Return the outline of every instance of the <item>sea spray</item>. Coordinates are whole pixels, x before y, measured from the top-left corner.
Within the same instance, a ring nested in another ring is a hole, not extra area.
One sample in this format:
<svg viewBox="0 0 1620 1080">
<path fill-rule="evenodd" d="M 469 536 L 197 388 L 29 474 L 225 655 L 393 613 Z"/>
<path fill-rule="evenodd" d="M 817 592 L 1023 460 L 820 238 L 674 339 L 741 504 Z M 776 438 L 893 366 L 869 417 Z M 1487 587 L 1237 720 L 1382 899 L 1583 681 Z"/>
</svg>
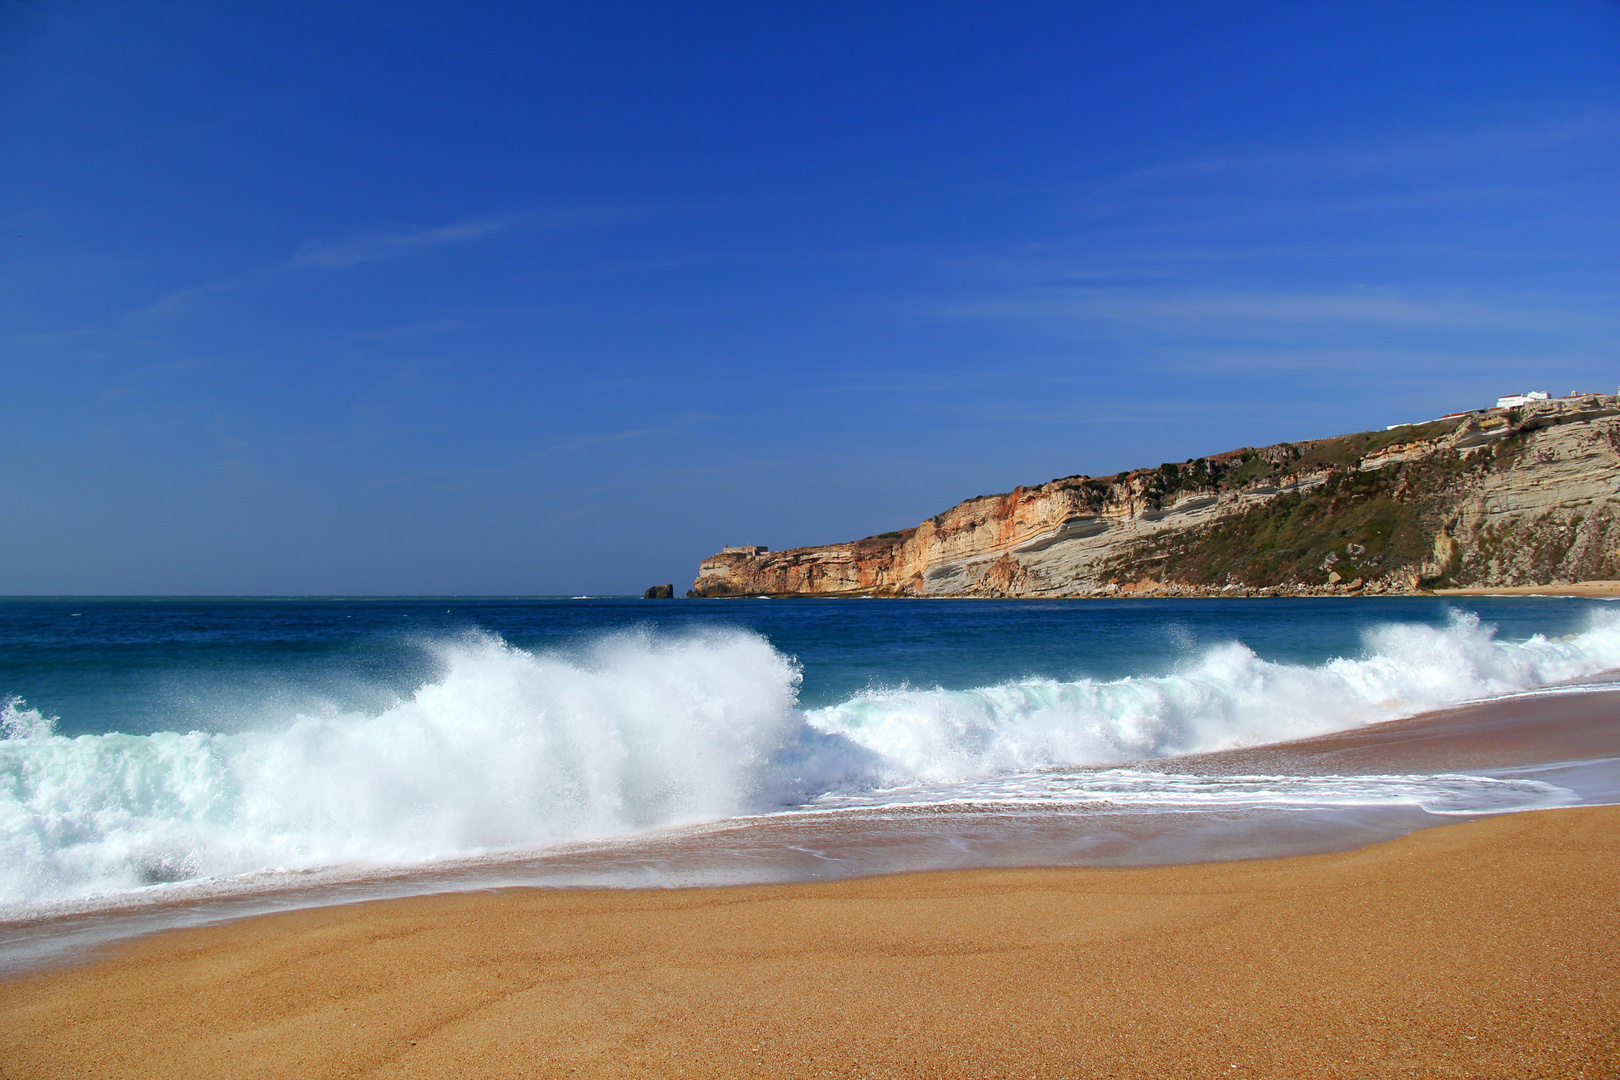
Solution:
<svg viewBox="0 0 1620 1080">
<path fill-rule="evenodd" d="M 112 893 L 170 881 L 337 865 L 406 865 L 450 857 L 612 836 L 817 802 L 826 793 L 882 802 L 885 788 L 956 783 L 1266 742 L 1364 724 L 1472 699 L 1517 692 L 1620 667 L 1620 617 L 1604 613 L 1572 639 L 1502 642 L 1473 615 L 1456 614 L 1447 626 L 1389 625 L 1368 632 L 1362 655 L 1313 665 L 1275 663 L 1234 642 L 1205 648 L 1166 673 L 1110 680 L 1016 680 L 969 690 L 877 688 L 823 709 L 798 707 L 799 667 L 759 635 L 736 629 L 678 634 L 620 633 L 573 651 L 526 651 L 477 633 L 438 644 L 441 674 L 389 707 L 369 712 L 327 710 L 251 731 L 57 736 L 46 717 L 13 698 L 0 711 L 0 902 L 15 907 Z"/>
<path fill-rule="evenodd" d="M 357 862 L 394 865 L 494 849 L 616 835 L 758 810 L 806 796 L 796 785 L 848 781 L 841 767 L 822 777 L 805 770 L 838 757 L 813 748 L 834 741 L 805 729 L 793 709 L 799 669 L 756 634 L 728 631 L 661 639 L 642 634 L 614 635 L 577 654 L 525 652 L 483 635 L 441 646 L 445 675 L 379 715 L 298 716 L 278 731 L 58 737 L 16 702 L 0 755 L 0 902 L 15 903 L 95 894 L 188 877 Z"/>
<path fill-rule="evenodd" d="M 878 752 L 893 768 L 896 781 L 959 779 L 1035 769 L 1103 764 L 1282 741 L 1399 717 L 1474 699 L 1509 694 L 1620 667 L 1620 617 L 1601 613 L 1588 631 L 1564 642 L 1538 636 L 1522 643 L 1502 643 L 1474 614 L 1457 612 L 1445 627 L 1405 624 L 1380 626 L 1367 633 L 1365 655 L 1309 666 L 1268 662 L 1239 642 L 1212 646 L 1162 676 L 1108 680 L 1029 679 L 961 691 L 904 688 L 872 690 L 837 705 L 807 712 L 808 723 Z"/>
</svg>

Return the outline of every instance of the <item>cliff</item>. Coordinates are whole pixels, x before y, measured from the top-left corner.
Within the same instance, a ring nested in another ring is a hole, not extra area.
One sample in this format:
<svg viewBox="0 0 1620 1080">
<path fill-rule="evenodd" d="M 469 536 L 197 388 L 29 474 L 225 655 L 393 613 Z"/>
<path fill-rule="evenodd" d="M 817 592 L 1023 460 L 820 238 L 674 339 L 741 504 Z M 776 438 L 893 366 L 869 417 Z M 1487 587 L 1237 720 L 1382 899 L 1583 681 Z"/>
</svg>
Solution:
<svg viewBox="0 0 1620 1080">
<path fill-rule="evenodd" d="M 1398 593 L 1446 585 L 1537 585 L 1620 576 L 1620 397 L 1583 395 L 1447 417 L 1427 424 L 1231 452 L 1107 477 L 1071 476 L 1001 494 L 970 499 L 910 529 L 845 543 L 772 552 L 759 548 L 729 548 L 703 561 L 689 596 L 824 595 L 1033 597 L 1127 595 Z"/>
</svg>

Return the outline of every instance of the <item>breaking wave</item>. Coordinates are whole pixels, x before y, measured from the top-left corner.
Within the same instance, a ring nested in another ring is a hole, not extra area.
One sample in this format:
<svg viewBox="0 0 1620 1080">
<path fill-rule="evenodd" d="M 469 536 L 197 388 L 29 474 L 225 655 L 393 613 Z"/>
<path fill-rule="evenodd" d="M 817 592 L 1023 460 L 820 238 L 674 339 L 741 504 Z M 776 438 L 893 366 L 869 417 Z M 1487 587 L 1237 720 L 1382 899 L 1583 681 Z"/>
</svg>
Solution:
<svg viewBox="0 0 1620 1080">
<path fill-rule="evenodd" d="M 1472 613 L 1454 613 L 1449 625 L 1389 624 L 1368 632 L 1363 657 L 1334 659 L 1318 667 L 1267 662 L 1239 642 L 1211 647 L 1169 675 L 1104 681 L 1032 679 L 960 691 L 906 688 L 875 690 L 806 715 L 817 729 L 843 735 L 898 765 L 896 778 L 936 780 L 1075 765 L 1093 765 L 1286 741 L 1414 714 L 1466 701 L 1512 694 L 1620 667 L 1620 617 L 1603 613 L 1585 633 L 1557 641 L 1538 636 L 1521 643 L 1503 643 Z"/>
<path fill-rule="evenodd" d="M 669 637 L 643 633 L 609 636 L 580 652 L 529 652 L 480 634 L 439 645 L 444 674 L 376 715 L 294 716 L 277 728 L 234 733 L 56 736 L 50 719 L 12 698 L 0 710 L 0 905 L 50 904 L 181 880 L 342 865 L 403 865 L 499 850 L 534 848 L 803 805 L 825 793 L 868 793 L 902 785 L 961 783 L 1041 769 L 1087 766 L 1303 737 L 1620 668 L 1620 617 L 1604 615 L 1570 640 L 1500 643 L 1474 616 L 1457 615 L 1447 627 L 1388 625 L 1368 634 L 1362 657 L 1306 666 L 1266 662 L 1240 643 L 1213 647 L 1169 674 L 1106 681 L 1030 679 L 968 690 L 874 689 L 827 708 L 798 707 L 799 666 L 756 634 L 737 629 Z"/>
</svg>

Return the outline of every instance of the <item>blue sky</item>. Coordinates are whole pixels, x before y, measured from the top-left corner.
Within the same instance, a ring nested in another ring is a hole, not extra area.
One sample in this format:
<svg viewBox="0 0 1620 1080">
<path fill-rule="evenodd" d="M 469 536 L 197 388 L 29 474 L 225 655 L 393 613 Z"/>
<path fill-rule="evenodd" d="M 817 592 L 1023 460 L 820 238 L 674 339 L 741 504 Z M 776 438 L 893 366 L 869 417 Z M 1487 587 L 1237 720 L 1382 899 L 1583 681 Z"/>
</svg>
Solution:
<svg viewBox="0 0 1620 1080">
<path fill-rule="evenodd" d="M 1522 389 L 1614 391 L 1620 375 L 1620 14 L 1616 4 L 298 4 L 60 3 L 0 2 L 0 493 L 0 593 L 622 593 L 694 577 L 698 560 L 723 544 L 812 545 L 908 526 L 969 496 L 1074 473 L 1102 474 L 1232 448 L 1416 421 Z"/>
</svg>

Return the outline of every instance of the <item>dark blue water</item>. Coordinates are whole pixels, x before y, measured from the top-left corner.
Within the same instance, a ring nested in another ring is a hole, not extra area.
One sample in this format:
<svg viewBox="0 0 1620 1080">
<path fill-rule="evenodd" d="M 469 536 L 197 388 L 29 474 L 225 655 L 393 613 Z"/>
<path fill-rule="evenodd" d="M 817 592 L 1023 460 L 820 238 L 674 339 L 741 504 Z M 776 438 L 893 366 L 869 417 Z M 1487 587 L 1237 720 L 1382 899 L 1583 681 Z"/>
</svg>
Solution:
<svg viewBox="0 0 1620 1080">
<path fill-rule="evenodd" d="M 0 698 L 18 697 L 57 722 L 60 734 L 244 729 L 280 723 L 302 711 L 380 711 L 441 674 L 434 644 L 472 633 L 492 634 L 526 650 L 576 650 L 606 635 L 645 629 L 661 635 L 719 626 L 752 629 L 803 666 L 802 704 L 812 708 L 844 701 L 864 689 L 905 685 L 963 690 L 1027 677 L 1107 679 L 1163 674 L 1214 645 L 1239 640 L 1265 659 L 1314 666 L 1335 657 L 1360 657 L 1366 630 L 1388 622 L 1445 626 L 1459 611 L 1474 612 L 1507 641 L 1580 632 L 1604 602 L 1543 598 L 995 601 L 905 600 L 706 600 L 437 598 L 319 599 L 302 598 L 114 599 L 0 599 Z"/>
</svg>

